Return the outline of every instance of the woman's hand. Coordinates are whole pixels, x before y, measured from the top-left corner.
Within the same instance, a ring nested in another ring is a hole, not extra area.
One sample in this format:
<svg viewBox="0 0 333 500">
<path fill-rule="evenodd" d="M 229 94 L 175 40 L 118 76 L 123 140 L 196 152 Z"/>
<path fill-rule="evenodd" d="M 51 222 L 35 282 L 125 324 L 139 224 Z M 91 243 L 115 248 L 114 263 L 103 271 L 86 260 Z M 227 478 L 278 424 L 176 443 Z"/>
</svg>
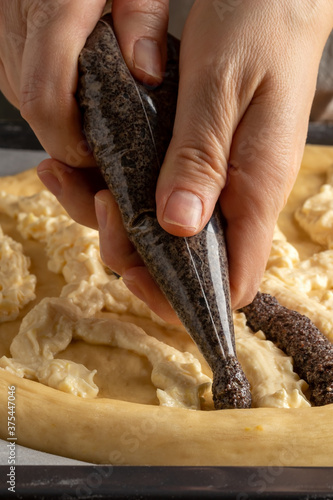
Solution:
<svg viewBox="0 0 333 500">
<path fill-rule="evenodd" d="M 79 167 L 94 166 L 94 162 L 82 132 L 81 117 L 75 97 L 78 80 L 78 58 L 88 36 L 94 28 L 102 14 L 105 6 L 105 0 L 12 0 L 0 2 L 0 89 L 10 102 L 19 109 L 22 115 L 29 123 L 45 150 L 54 158 L 70 166 Z M 138 77 L 149 83 L 156 84 L 162 80 L 166 54 L 166 35 L 168 19 L 167 1 L 158 0 L 142 1 L 119 0 L 114 2 L 114 17 L 121 28 L 121 38 L 126 60 Z"/>
<path fill-rule="evenodd" d="M 321 53 L 333 23 L 333 4 L 326 1 L 316 3 L 300 0 L 268 3 L 264 0 L 240 1 L 217 1 L 197 0 L 186 23 L 181 45 L 179 98 L 173 135 L 159 178 L 156 195 L 158 220 L 164 229 L 177 236 L 190 236 L 201 230 L 208 221 L 218 199 L 227 222 L 226 236 L 229 259 L 232 304 L 235 309 L 250 302 L 257 291 L 267 262 L 274 228 L 279 213 L 284 206 L 297 174 L 302 157 Z M 122 262 L 121 252 L 109 243 L 115 238 L 110 224 L 109 234 L 101 231 L 101 244 L 106 262 L 114 267 Z M 150 289 L 138 277 L 136 264 L 129 264 L 123 272 L 124 279 L 141 285 L 141 292 L 146 301 L 151 304 Z"/>
<path fill-rule="evenodd" d="M 177 236 L 188 236 L 200 231 L 210 218 L 215 203 L 219 200 L 227 224 L 226 235 L 229 260 L 232 304 L 235 309 L 251 301 L 259 286 L 270 250 L 274 226 L 290 192 L 300 166 L 322 50 L 333 25 L 333 5 L 331 1 L 283 0 L 278 2 L 230 0 L 213 1 L 197 0 L 186 23 L 181 46 L 179 97 L 173 135 L 160 175 L 156 193 L 158 218 L 163 228 Z"/>
</svg>

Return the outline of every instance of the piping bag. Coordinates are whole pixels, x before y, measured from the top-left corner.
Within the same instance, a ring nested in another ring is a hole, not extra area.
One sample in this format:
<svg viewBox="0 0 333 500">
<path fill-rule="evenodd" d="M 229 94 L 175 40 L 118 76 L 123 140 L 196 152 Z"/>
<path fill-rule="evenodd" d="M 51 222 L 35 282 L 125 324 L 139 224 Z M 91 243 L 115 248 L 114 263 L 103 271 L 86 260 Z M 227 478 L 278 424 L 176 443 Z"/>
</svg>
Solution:
<svg viewBox="0 0 333 500">
<path fill-rule="evenodd" d="M 83 117 L 84 132 L 100 170 L 119 207 L 128 236 L 141 256 L 146 266 L 207 361 L 213 373 L 213 400 L 216 409 L 249 407 L 251 403 L 249 384 L 236 357 L 229 284 L 227 255 L 225 246 L 222 216 L 218 205 L 204 230 L 197 235 L 190 237 L 179 237 L 171 235 L 162 229 L 156 218 L 155 189 L 160 168 L 171 138 L 175 114 L 178 88 L 179 42 L 168 34 L 168 60 L 163 84 L 156 88 L 148 88 L 134 79 L 124 61 L 113 30 L 111 15 L 106 15 L 98 23 L 83 48 L 79 58 L 79 77 L 78 100 Z"/>
</svg>

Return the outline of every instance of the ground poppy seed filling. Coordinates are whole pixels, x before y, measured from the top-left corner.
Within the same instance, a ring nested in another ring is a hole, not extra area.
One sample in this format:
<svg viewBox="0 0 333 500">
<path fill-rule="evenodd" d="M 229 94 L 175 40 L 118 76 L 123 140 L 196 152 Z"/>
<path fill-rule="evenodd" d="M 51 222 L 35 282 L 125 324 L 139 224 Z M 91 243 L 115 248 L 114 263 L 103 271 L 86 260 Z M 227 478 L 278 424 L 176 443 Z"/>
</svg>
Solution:
<svg viewBox="0 0 333 500">
<path fill-rule="evenodd" d="M 333 403 L 333 345 L 306 316 L 282 306 L 271 295 L 258 292 L 253 302 L 240 310 L 246 314 L 247 323 L 253 331 L 262 330 L 268 339 L 272 341 L 287 354 L 293 358 L 295 372 L 308 382 L 313 403 L 317 406 Z"/>
<path fill-rule="evenodd" d="M 79 59 L 79 70 L 80 74 L 78 98 L 83 117 L 84 129 L 87 139 L 106 182 L 117 201 L 130 239 L 141 255 L 147 267 L 176 312 L 185 327 L 203 354 L 213 372 L 213 396 L 215 409 L 251 407 L 251 398 L 249 384 L 236 357 L 229 287 L 228 264 L 224 236 L 222 215 L 218 206 L 206 227 L 197 236 L 182 238 L 173 236 L 163 230 L 156 219 L 155 190 L 160 167 L 171 138 L 176 106 L 178 87 L 178 64 L 179 42 L 172 37 L 168 37 L 168 60 L 163 84 L 155 89 L 148 88 L 133 79 L 123 59 L 112 28 L 111 16 L 104 16 L 88 39 Z"/>
</svg>

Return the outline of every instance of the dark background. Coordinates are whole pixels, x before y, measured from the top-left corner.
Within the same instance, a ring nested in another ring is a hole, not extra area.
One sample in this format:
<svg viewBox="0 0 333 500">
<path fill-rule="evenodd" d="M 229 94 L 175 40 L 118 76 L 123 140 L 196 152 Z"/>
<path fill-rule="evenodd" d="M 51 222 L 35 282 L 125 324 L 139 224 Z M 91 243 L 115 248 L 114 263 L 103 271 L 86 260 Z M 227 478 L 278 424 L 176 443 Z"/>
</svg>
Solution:
<svg viewBox="0 0 333 500">
<path fill-rule="evenodd" d="M 8 102 L 0 91 L 0 148 L 25 149 L 30 149 L 34 150 L 43 149 L 29 126 L 25 120 L 23 120 L 18 110 Z"/>
<path fill-rule="evenodd" d="M 19 111 L 10 104 L 0 92 L 0 148 L 38 150 L 43 149 L 26 121 L 22 119 Z M 311 144 L 328 145 L 333 145 L 333 122 L 322 122 L 310 121 L 307 142 Z"/>
</svg>

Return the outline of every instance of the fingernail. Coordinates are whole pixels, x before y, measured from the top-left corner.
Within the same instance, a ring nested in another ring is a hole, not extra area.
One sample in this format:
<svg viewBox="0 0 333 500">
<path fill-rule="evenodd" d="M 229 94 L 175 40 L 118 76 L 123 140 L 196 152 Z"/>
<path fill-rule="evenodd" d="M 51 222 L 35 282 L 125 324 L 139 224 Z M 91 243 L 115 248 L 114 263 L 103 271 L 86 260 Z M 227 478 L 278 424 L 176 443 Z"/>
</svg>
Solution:
<svg viewBox="0 0 333 500">
<path fill-rule="evenodd" d="M 134 49 L 134 66 L 138 69 L 155 78 L 155 79 L 162 80 L 161 58 L 161 54 L 157 42 L 151 39 L 143 38 L 138 40 L 135 44 Z"/>
<path fill-rule="evenodd" d="M 107 208 L 107 204 L 102 200 L 95 196 L 95 210 L 98 224 L 100 229 L 105 229 L 107 222 L 108 213 Z"/>
<path fill-rule="evenodd" d="M 140 285 L 137 280 L 133 280 L 131 277 L 127 277 L 125 272 L 122 277 L 124 283 L 129 290 L 137 297 L 144 302 L 146 302 L 146 295 L 140 286 Z"/>
<path fill-rule="evenodd" d="M 180 191 L 174 191 L 169 198 L 166 205 L 163 216 L 163 221 L 167 223 L 194 230 L 199 229 L 202 215 L 202 202 L 198 196 L 189 191 L 178 190 Z"/>
<path fill-rule="evenodd" d="M 48 190 L 55 196 L 58 198 L 61 195 L 62 191 L 61 181 L 61 177 L 57 171 L 57 173 L 53 170 L 45 170 L 38 173 L 39 177 Z"/>
</svg>

